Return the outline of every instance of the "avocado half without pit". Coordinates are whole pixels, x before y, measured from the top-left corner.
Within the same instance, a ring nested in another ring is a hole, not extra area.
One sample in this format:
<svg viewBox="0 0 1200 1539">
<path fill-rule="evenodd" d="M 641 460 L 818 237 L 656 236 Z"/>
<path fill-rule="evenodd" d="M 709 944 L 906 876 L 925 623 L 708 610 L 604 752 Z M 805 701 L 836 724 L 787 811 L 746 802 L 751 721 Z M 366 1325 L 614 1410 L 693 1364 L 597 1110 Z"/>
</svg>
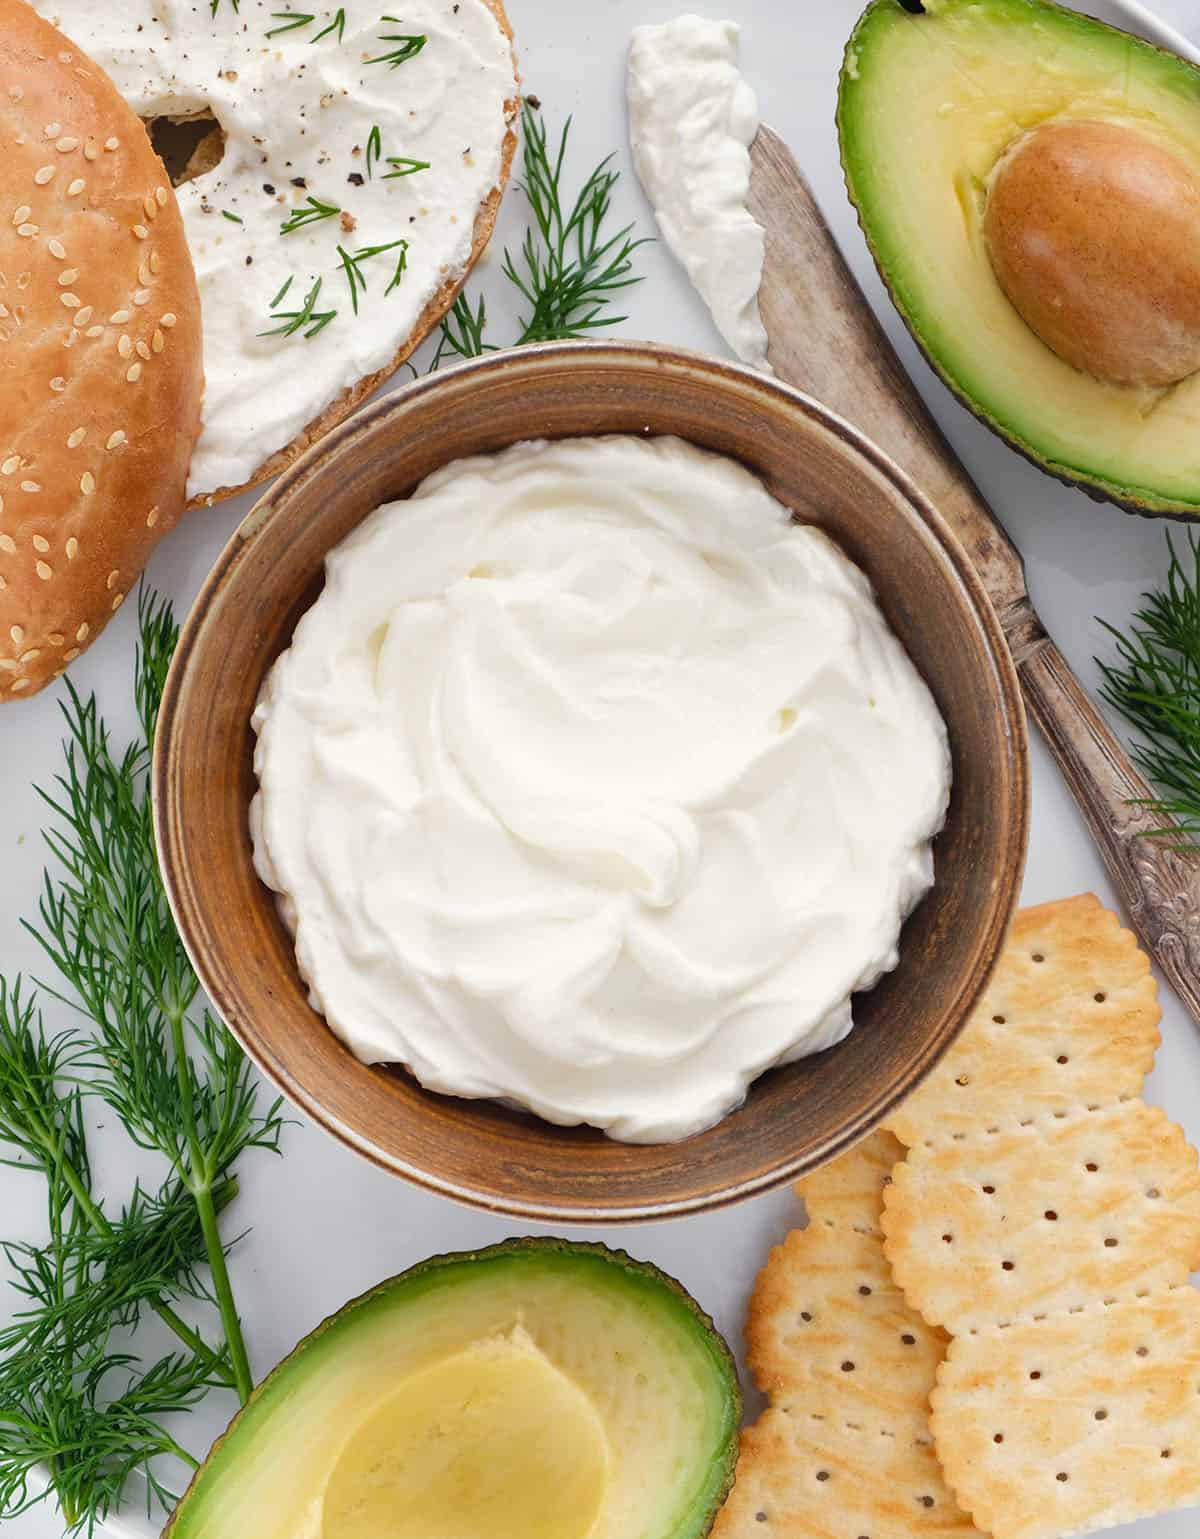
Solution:
<svg viewBox="0 0 1200 1539">
<path fill-rule="evenodd" d="M 741 1403 L 735 1368 L 726 1344 L 692 1298 L 666 1274 L 598 1245 L 519 1239 L 476 1253 L 442 1256 L 418 1266 L 351 1303 L 306 1339 L 259 1387 L 200 1469 L 164 1533 L 174 1539 L 521 1539 L 704 1539 L 733 1481 Z"/>
<path fill-rule="evenodd" d="M 975 414 L 1038 465 L 1067 482 L 1138 512 L 1200 516 L 1200 71 L 1184 59 L 1046 0 L 872 0 L 848 44 L 839 97 L 839 131 L 847 185 L 878 267 L 901 313 L 932 365 Z"/>
</svg>

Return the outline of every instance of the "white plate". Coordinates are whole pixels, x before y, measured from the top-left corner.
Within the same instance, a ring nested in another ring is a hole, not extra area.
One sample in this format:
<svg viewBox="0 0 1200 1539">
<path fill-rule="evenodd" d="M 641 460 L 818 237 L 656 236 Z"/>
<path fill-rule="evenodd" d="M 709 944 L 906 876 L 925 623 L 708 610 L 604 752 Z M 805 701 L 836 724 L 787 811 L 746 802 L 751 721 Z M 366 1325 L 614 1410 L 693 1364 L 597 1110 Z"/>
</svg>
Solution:
<svg viewBox="0 0 1200 1539">
<path fill-rule="evenodd" d="M 845 38 L 861 7 L 861 0 L 606 0 L 509 0 L 527 87 L 542 96 L 551 125 L 575 112 L 577 166 L 585 169 L 614 149 L 624 175 L 616 213 L 651 227 L 627 164 L 622 95 L 623 58 L 629 29 L 638 22 L 665 19 L 690 5 L 743 22 L 743 65 L 760 92 L 763 114 L 797 149 L 853 263 L 932 405 L 1026 553 L 1034 596 L 1048 625 L 1085 679 L 1095 680 L 1091 659 L 1106 643 L 1094 616 L 1126 619 L 1142 589 L 1160 579 L 1165 567 L 1162 528 L 1092 504 L 1029 468 L 956 406 L 920 362 L 882 295 L 843 194 L 832 125 L 836 70 Z M 234 1257 L 233 1272 L 255 1370 L 261 1376 L 306 1332 L 348 1298 L 433 1252 L 484 1245 L 523 1226 L 465 1211 L 380 1174 L 306 1124 L 288 1130 L 285 1159 L 251 1158 L 242 1167 L 244 1197 L 230 1219 L 230 1229 L 253 1229 Z M 796 1220 L 795 1201 L 784 1191 L 709 1217 L 600 1235 L 680 1276 L 738 1345 L 747 1293 L 769 1246 Z M 30 782 L 48 783 L 58 767 L 59 720 L 49 696 L 0 711 L 0 962 L 6 972 L 38 970 L 38 957 L 17 921 L 36 906 L 42 821 Z M 1076 810 L 1041 747 L 1034 744 L 1034 827 L 1025 896 L 1032 902 L 1092 888 L 1111 901 L 1110 888 Z M 648 282 L 629 296 L 628 334 L 720 350 L 706 315 L 660 245 L 641 255 Z M 191 516 L 155 559 L 151 579 L 183 609 L 248 503 L 245 499 Z M 1200 1135 L 1200 1036 L 1174 1000 L 1166 1000 L 1165 1046 L 1150 1092 Z M 97 689 L 115 722 L 126 724 L 133 649 L 132 604 L 76 671 L 79 687 Z M 10 1170 L 0 1170 L 0 1229 L 5 1237 L 41 1235 L 44 1219 L 38 1185 Z M 1132 0 L 1090 0 L 1089 10 L 1199 58 L 1199 53 Z M 138 1165 L 111 1124 L 95 1143 L 101 1188 L 114 1194 L 126 1189 Z M 230 1410 L 215 1399 L 181 1425 L 182 1440 L 202 1454 Z M 62 1529 L 51 1509 L 43 1509 L 5 1527 L 5 1539 L 57 1539 Z M 1137 1539 L 1194 1539 L 1197 1517 L 1179 1513 L 1138 1526 Z M 512 318 L 493 256 L 486 277 L 499 336 L 508 335 Z M 510 196 L 501 222 L 500 241 L 519 241 L 523 223 L 519 197 Z M 1162 0 L 1161 14 L 1179 23 L 1200 19 L 1194 0 Z M 134 1515 L 109 1530 L 125 1539 L 144 1539 L 156 1530 Z"/>
</svg>

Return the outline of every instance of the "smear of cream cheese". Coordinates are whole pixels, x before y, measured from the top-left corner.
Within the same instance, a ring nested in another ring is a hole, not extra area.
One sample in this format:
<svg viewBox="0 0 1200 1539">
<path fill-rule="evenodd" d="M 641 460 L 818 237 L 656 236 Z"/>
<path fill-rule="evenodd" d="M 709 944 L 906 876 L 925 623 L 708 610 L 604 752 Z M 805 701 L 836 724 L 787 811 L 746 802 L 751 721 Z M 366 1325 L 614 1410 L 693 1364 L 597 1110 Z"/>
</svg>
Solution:
<svg viewBox="0 0 1200 1539">
<path fill-rule="evenodd" d="M 202 300 L 206 386 L 202 431 L 191 469 L 190 496 L 242 484 L 358 380 L 388 366 L 438 288 L 463 270 L 470 256 L 476 210 L 499 181 L 508 100 L 516 94 L 511 46 L 482 0 L 406 0 L 397 23 L 386 22 L 387 5 L 348 4 L 343 35 L 331 28 L 337 8 L 315 6 L 313 23 L 280 32 L 282 13 L 311 14 L 276 0 L 224 0 L 213 15 L 209 0 L 34 0 L 35 8 L 57 24 L 110 74 L 122 94 L 143 117 L 213 113 L 227 136 L 224 157 L 216 169 L 177 189 Z M 322 281 L 315 311 L 337 310 L 336 318 L 311 338 L 262 335 L 283 323 L 271 316 L 300 310 L 317 277 Z M 367 286 L 355 310 L 337 247 L 355 252 L 407 240 L 404 274 L 387 294 L 402 250 L 397 246 L 360 264 Z M 281 236 L 280 227 L 311 196 L 344 212 Z M 397 66 L 366 62 L 400 48 L 387 33 L 426 38 L 418 54 Z M 388 156 L 429 162 L 429 169 L 392 177 Z M 116 347 L 121 328 L 110 326 L 94 346 Z M 379 128 L 378 155 L 367 156 L 372 128 Z M 272 301 L 290 277 L 292 285 L 273 311 Z"/>
<path fill-rule="evenodd" d="M 258 785 L 251 823 L 259 873 L 278 893 L 315 1006 L 362 1061 L 406 1063 L 428 1087 L 459 1096 L 505 1098 L 560 1124 L 587 1122 L 629 1141 L 676 1140 L 718 1121 L 766 1068 L 837 1043 L 852 1027 L 850 996 L 895 965 L 901 922 L 932 882 L 930 841 L 943 822 L 950 778 L 946 731 L 930 694 L 880 612 L 867 579 L 818 529 L 798 526 L 749 471 L 675 439 L 614 438 L 522 444 L 494 457 L 458 461 L 427 480 L 408 501 L 379 509 L 328 558 L 325 589 L 269 676 L 254 716 Z"/>
<path fill-rule="evenodd" d="M 740 75 L 737 63 L 739 28 L 733 23 L 686 15 L 665 24 L 640 26 L 632 32 L 627 83 L 631 146 L 636 170 L 654 209 L 663 237 L 709 307 L 719 331 L 738 358 L 769 373 L 768 340 L 757 305 L 764 260 L 764 232 L 746 209 L 751 167 L 749 149 L 760 127 L 755 93 Z"/>
</svg>

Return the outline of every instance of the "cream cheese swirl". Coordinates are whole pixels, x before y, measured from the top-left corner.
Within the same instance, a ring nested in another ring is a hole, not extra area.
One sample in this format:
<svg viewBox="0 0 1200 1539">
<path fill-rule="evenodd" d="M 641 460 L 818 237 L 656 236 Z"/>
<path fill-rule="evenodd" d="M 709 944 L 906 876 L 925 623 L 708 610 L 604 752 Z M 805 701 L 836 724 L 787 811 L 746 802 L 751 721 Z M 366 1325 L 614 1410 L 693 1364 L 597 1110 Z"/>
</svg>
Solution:
<svg viewBox="0 0 1200 1539">
<path fill-rule="evenodd" d="M 427 1087 L 460 1096 L 505 1098 L 560 1124 L 587 1122 L 629 1141 L 674 1141 L 718 1121 L 767 1067 L 835 1044 L 851 1027 L 850 995 L 895 965 L 901 922 L 932 882 L 931 840 L 944 820 L 951 774 L 945 729 L 931 695 L 881 614 L 865 576 L 816 528 L 798 526 L 748 470 L 677 440 L 617 438 L 522 444 L 496 456 L 457 462 L 429 478 L 408 501 L 379 509 L 328 558 L 326 586 L 267 680 L 258 707 L 253 835 L 260 874 L 280 895 L 314 1004 L 361 1060 L 405 1063 Z"/>
</svg>

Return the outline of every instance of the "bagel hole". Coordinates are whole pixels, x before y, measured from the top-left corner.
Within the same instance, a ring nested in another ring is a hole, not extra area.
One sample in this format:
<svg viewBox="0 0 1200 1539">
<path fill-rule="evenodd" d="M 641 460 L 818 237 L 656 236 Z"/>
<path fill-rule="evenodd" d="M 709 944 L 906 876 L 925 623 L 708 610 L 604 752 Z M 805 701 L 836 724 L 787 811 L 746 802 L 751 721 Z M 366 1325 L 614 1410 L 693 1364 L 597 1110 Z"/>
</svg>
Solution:
<svg viewBox="0 0 1200 1539">
<path fill-rule="evenodd" d="M 225 154 L 226 142 L 225 132 L 211 111 L 206 109 L 184 117 L 158 116 L 145 120 L 152 145 L 164 163 L 171 185 L 177 187 L 206 174 L 220 164 Z"/>
</svg>

